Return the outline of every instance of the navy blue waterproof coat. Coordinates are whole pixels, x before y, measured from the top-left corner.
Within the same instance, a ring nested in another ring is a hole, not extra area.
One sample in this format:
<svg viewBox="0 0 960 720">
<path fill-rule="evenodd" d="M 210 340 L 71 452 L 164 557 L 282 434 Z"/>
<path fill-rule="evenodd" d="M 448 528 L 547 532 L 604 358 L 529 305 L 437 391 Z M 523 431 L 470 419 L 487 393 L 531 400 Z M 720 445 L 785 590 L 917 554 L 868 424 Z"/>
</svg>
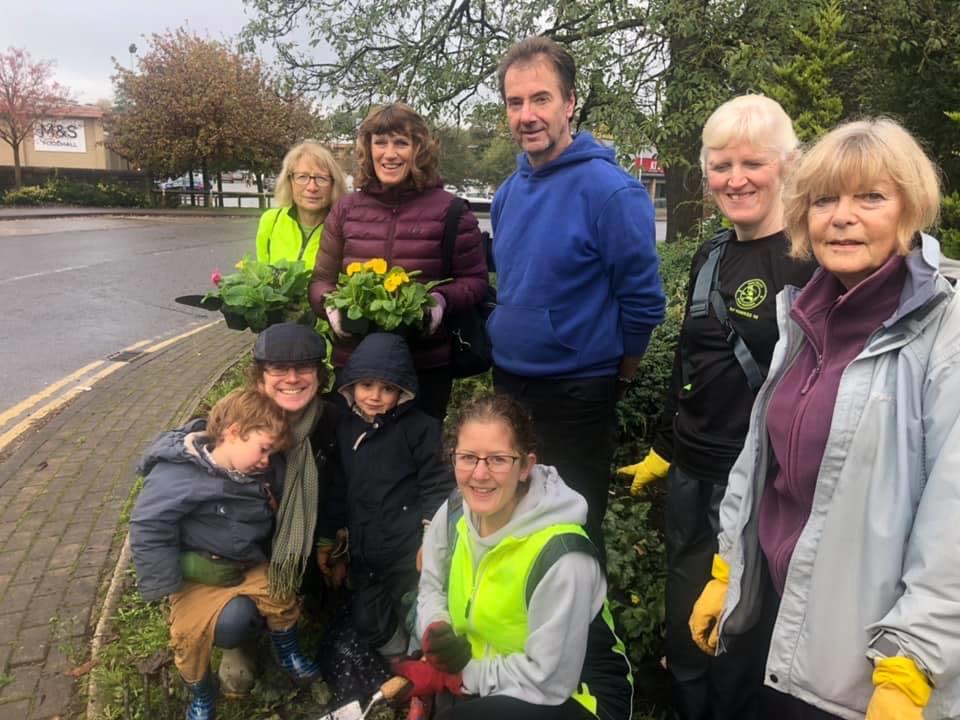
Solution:
<svg viewBox="0 0 960 720">
<path fill-rule="evenodd" d="M 339 377 L 338 391 L 352 407 L 352 385 L 362 379 L 379 379 L 399 387 L 403 393 L 397 406 L 369 422 L 357 412 L 344 413 L 338 426 L 337 439 L 343 472 L 337 474 L 323 513 L 327 517 L 320 533 L 332 537 L 338 527 L 349 526 L 352 557 L 375 572 L 384 572 L 400 560 L 415 553 L 421 545 L 424 521 L 429 521 L 448 496 L 455 484 L 452 468 L 443 455 L 440 422 L 416 407 L 417 380 L 410 351 L 401 336 L 388 333 L 376 333 L 366 337 L 354 351 Z"/>
</svg>

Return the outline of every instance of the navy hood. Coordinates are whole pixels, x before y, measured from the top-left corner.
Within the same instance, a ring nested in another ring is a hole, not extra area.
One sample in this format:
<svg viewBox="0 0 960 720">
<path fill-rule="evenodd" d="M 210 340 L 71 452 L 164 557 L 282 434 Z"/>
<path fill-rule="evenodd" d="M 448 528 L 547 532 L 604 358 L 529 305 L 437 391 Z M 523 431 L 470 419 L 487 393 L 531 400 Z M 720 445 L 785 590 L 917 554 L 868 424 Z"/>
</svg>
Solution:
<svg viewBox="0 0 960 720">
<path fill-rule="evenodd" d="M 394 385 L 401 390 L 400 404 L 411 400 L 418 394 L 418 383 L 412 355 L 406 342 L 400 335 L 392 333 L 372 333 L 364 338 L 349 357 L 341 373 L 337 391 L 352 405 L 352 395 L 349 391 L 350 386 L 363 379 L 377 379 Z"/>
</svg>

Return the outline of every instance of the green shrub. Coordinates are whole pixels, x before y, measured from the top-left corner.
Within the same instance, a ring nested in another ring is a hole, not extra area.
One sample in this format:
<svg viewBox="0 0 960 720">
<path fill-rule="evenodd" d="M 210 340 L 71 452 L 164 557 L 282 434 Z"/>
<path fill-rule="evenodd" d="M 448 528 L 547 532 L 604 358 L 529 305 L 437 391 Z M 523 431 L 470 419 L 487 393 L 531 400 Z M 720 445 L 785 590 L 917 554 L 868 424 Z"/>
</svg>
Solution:
<svg viewBox="0 0 960 720">
<path fill-rule="evenodd" d="M 941 245 L 941 251 L 945 256 L 956 259 L 960 259 L 960 193 L 953 193 L 944 197 L 941 209 L 941 219 L 939 231 L 937 235 Z"/>
<path fill-rule="evenodd" d="M 7 205 L 26 206 L 34 206 L 58 202 L 55 192 L 48 187 L 44 185 L 42 186 L 25 186 L 17 189 L 13 189 L 6 192 L 3 197 L 3 204 Z"/>
<path fill-rule="evenodd" d="M 105 182 L 91 183 L 67 179 L 54 174 L 41 185 L 24 187 L 8 191 L 3 197 L 3 204 L 8 205 L 17 205 L 64 204 L 103 207 L 145 207 L 146 199 L 143 194 L 123 185 Z"/>
</svg>

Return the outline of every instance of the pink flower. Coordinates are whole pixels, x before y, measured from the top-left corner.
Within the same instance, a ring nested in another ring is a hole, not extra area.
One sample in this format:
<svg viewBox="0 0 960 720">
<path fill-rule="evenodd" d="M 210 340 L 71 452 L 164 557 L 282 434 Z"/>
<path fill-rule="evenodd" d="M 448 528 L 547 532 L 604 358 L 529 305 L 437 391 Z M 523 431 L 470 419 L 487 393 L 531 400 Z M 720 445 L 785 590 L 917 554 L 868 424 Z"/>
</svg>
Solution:
<svg viewBox="0 0 960 720">
<path fill-rule="evenodd" d="M 212 273 L 210 278 L 212 283 L 216 286 L 220 285 L 222 278 L 222 276 L 218 268 L 215 268 Z"/>
</svg>

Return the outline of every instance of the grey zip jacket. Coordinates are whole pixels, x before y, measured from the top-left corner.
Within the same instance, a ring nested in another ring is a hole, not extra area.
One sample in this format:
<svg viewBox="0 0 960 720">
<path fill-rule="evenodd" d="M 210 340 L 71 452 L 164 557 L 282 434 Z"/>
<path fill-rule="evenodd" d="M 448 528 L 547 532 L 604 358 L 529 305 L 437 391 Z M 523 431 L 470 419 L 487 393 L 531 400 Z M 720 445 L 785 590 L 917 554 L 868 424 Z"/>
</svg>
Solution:
<svg viewBox="0 0 960 720">
<path fill-rule="evenodd" d="M 838 390 L 830 431 L 819 471 L 811 513 L 793 552 L 767 659 L 765 681 L 767 685 L 842 718 L 863 718 L 874 688 L 867 646 L 882 637 L 915 661 L 935 686 L 924 720 L 960 718 L 960 356 L 960 296 L 938 272 L 939 245 L 927 235 L 906 259 L 907 275 L 897 310 L 868 340 L 863 350 L 845 369 Z M 788 313 L 799 290 L 788 286 L 777 296 L 780 339 L 774 351 L 769 374 L 756 399 L 744 448 L 731 471 L 720 514 L 719 552 L 730 566 L 730 582 L 720 623 L 719 651 L 759 620 L 763 554 L 758 541 L 758 511 L 772 453 L 765 423 L 771 395 L 806 340 Z"/>
</svg>

